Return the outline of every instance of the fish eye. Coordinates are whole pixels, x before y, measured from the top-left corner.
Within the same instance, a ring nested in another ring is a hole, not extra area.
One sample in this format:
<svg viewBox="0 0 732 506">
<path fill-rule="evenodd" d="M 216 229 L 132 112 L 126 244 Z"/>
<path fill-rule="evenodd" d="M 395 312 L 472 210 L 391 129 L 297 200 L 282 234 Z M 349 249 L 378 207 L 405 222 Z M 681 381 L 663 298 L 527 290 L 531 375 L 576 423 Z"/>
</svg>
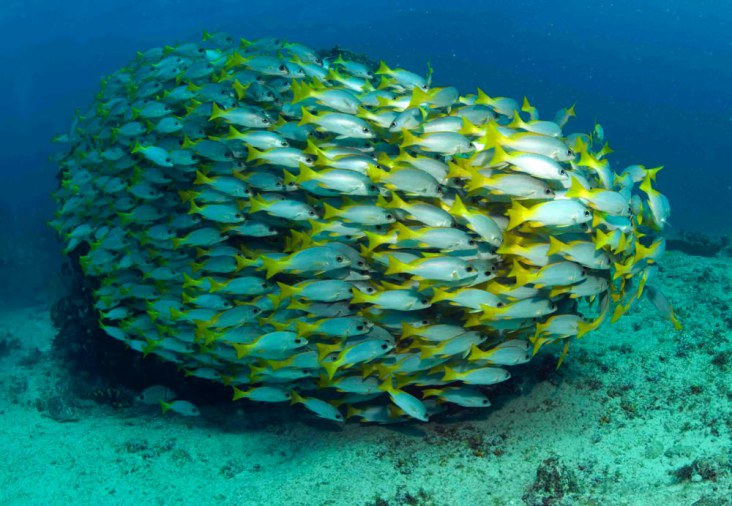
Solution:
<svg viewBox="0 0 732 506">
<path fill-rule="evenodd" d="M 252 311 L 254 315 L 255 314 L 259 314 L 262 310 L 258 307 L 254 307 Z"/>
<path fill-rule="evenodd" d="M 298 344 L 298 345 L 303 343 L 304 341 L 304 339 L 300 338 L 296 338 L 294 342 L 296 343 L 294 344 Z"/>
<path fill-rule="evenodd" d="M 474 271 L 474 268 L 471 266 L 467 266 L 465 269 L 466 272 L 470 273 Z"/>
<path fill-rule="evenodd" d="M 369 185 L 368 189 L 370 190 L 368 191 L 377 191 L 378 189 L 379 188 L 375 185 Z"/>
<path fill-rule="evenodd" d="M 369 129 L 367 127 L 363 127 L 362 130 L 363 133 L 369 133 Z"/>
<path fill-rule="evenodd" d="M 562 168 L 559 172 L 559 175 L 564 176 L 568 175 L 567 174 L 565 170 L 563 169 Z"/>
<path fill-rule="evenodd" d="M 382 343 L 381 348 L 381 349 L 386 350 L 388 349 L 388 344 L 386 343 Z"/>
<path fill-rule="evenodd" d="M 289 145 L 290 144 L 286 141 L 283 141 L 279 144 L 283 147 L 288 147 Z"/>
<path fill-rule="evenodd" d="M 397 125 L 395 121 L 394 121 L 390 124 L 390 128 L 395 128 Z"/>
<path fill-rule="evenodd" d="M 483 401 L 482 399 L 482 404 L 484 405 L 488 405 L 489 401 L 488 399 L 484 399 Z"/>
<path fill-rule="evenodd" d="M 341 263 L 344 262 L 344 257 L 339 255 L 338 257 L 337 255 L 335 259 L 337 263 Z"/>
<path fill-rule="evenodd" d="M 496 304 L 496 308 L 500 308 L 504 307 L 505 304 L 503 302 L 499 302 Z"/>
<path fill-rule="evenodd" d="M 427 320 L 423 320 L 420 322 L 422 326 L 426 326 L 430 324 L 429 323 Z"/>
<path fill-rule="evenodd" d="M 568 149 L 566 154 L 570 157 L 574 157 L 575 154 L 572 149 Z"/>
<path fill-rule="evenodd" d="M 315 159 L 313 157 L 309 156 L 308 155 L 305 159 L 306 163 L 314 163 Z"/>
<path fill-rule="evenodd" d="M 546 188 L 544 192 L 547 195 L 552 195 L 553 193 L 553 192 L 550 188 Z"/>
<path fill-rule="evenodd" d="M 243 217 L 240 213 L 237 213 L 233 216 L 238 219 L 244 218 Z"/>
<path fill-rule="evenodd" d="M 280 65 L 278 70 L 281 72 L 285 72 L 287 71 L 287 67 L 284 65 Z"/>
<path fill-rule="evenodd" d="M 361 331 L 365 330 L 365 326 L 363 325 L 358 325 L 356 328 L 357 331 Z"/>
<path fill-rule="evenodd" d="M 429 304 L 429 300 L 425 298 L 423 300 L 422 298 L 420 302 L 425 305 Z"/>
<path fill-rule="evenodd" d="M 386 214 L 385 217 L 388 220 L 393 220 L 394 218 L 392 214 Z"/>
<path fill-rule="evenodd" d="M 203 53 L 206 51 L 202 48 L 198 48 L 198 52 L 202 54 Z"/>
<path fill-rule="evenodd" d="M 470 246 L 474 246 L 476 245 L 476 241 L 472 239 L 471 239 L 466 243 Z"/>
<path fill-rule="evenodd" d="M 428 90 L 428 86 L 427 85 L 423 85 L 421 88 L 425 91 L 427 91 Z"/>
<path fill-rule="evenodd" d="M 587 211 L 584 211 L 584 215 L 585 217 L 589 217 L 591 216 L 591 212 L 589 210 L 585 210 Z"/>
<path fill-rule="evenodd" d="M 484 271 L 484 276 L 489 276 L 493 273 L 489 270 L 485 270 L 487 271 Z"/>
<path fill-rule="evenodd" d="M 171 159 L 170 158 L 166 158 L 165 161 L 167 163 L 171 163 Z"/>
<path fill-rule="evenodd" d="M 366 290 L 367 293 L 370 294 L 374 293 L 375 291 L 376 290 L 372 287 L 367 287 Z"/>
<path fill-rule="evenodd" d="M 311 210 L 309 211 L 308 212 L 308 216 L 316 216 L 316 215 L 315 211 Z"/>
</svg>

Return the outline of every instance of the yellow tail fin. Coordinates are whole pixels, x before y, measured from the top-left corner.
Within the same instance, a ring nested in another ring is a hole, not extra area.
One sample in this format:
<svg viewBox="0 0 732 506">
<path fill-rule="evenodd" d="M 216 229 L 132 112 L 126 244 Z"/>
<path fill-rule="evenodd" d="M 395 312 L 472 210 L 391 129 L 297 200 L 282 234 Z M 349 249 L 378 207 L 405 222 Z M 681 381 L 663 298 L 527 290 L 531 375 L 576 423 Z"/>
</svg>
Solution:
<svg viewBox="0 0 732 506">
<path fill-rule="evenodd" d="M 526 221 L 527 221 L 530 216 L 530 209 L 526 208 L 518 201 L 514 200 L 511 207 L 508 211 L 509 222 L 507 230 L 511 230 L 517 227 Z"/>
</svg>

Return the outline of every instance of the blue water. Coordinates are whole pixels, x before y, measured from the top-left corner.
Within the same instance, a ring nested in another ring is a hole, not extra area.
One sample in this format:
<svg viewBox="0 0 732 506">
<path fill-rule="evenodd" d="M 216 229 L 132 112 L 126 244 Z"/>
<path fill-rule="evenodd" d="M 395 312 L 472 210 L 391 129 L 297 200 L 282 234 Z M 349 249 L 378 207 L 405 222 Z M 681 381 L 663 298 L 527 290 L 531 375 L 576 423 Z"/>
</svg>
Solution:
<svg viewBox="0 0 732 506">
<path fill-rule="evenodd" d="M 557 109 L 576 103 L 578 115 L 567 130 L 590 131 L 595 120 L 600 121 L 615 152 L 612 159 L 616 169 L 632 163 L 667 166 L 659 175 L 659 188 L 669 196 L 672 206 L 671 226 L 675 229 L 730 233 L 732 178 L 730 163 L 732 64 L 732 7 L 724 1 L 580 2 L 483 2 L 458 0 L 450 2 L 358 2 L 347 7 L 336 1 L 309 2 L 304 10 L 299 1 L 258 2 L 118 1 L 34 1 L 5 1 L 0 8 L 0 31 L 3 35 L 0 65 L 0 237 L 15 257 L 8 286 L 16 301 L 37 297 L 54 277 L 59 263 L 53 236 L 44 224 L 54 210 L 49 195 L 56 186 L 56 167 L 46 159 L 56 149 L 48 141 L 55 134 L 65 131 L 76 108 L 88 106 L 98 88 L 100 78 L 128 62 L 137 51 L 171 42 L 198 39 L 203 29 L 226 31 L 249 38 L 276 36 L 324 49 L 337 45 L 423 73 L 429 60 L 435 70 L 435 84 L 457 86 L 463 94 L 481 86 L 490 96 L 528 97 L 549 120 Z"/>
</svg>

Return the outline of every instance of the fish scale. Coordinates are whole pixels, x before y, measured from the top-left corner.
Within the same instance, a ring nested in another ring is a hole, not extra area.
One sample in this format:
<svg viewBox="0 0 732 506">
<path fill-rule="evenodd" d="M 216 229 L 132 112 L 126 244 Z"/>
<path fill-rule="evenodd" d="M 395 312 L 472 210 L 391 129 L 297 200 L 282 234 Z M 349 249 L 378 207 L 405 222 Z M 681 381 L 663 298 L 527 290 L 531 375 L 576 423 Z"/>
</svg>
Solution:
<svg viewBox="0 0 732 506">
<path fill-rule="evenodd" d="M 427 420 L 447 403 L 487 407 L 479 386 L 507 380 L 511 373 L 468 358 L 490 353 L 505 342 L 535 342 L 534 354 L 546 340 L 565 344 L 560 363 L 571 341 L 600 325 L 607 315 L 621 316 L 644 291 L 633 280 L 646 275 L 664 248 L 660 232 L 668 218 L 668 203 L 652 185 L 656 174 L 641 167 L 613 198 L 630 200 L 619 217 L 608 213 L 612 206 L 583 206 L 588 194 L 569 191 L 557 171 L 565 171 L 598 189 L 608 186 L 607 147 L 597 135 L 561 134 L 572 108 L 553 121 L 539 121 L 536 107 L 525 120 L 513 99 L 478 93 L 460 96 L 454 88 L 430 88 L 430 80 L 404 69 L 372 68 L 341 55 L 330 64 L 308 47 L 269 38 L 243 42 L 236 48 L 227 34 L 206 35 L 204 41 L 140 53 L 135 61 L 106 78 L 91 110 L 78 116 L 68 137 L 69 155 L 60 162 L 65 186 L 55 195 L 60 210 L 52 223 L 71 252 L 84 243 L 96 244 L 82 264 L 84 271 L 103 280 L 97 303 L 104 332 L 134 347 L 186 367 L 192 374 L 231 384 L 236 398 L 301 404 L 319 416 L 340 422 L 348 415 L 371 421 Z M 572 288 L 577 269 L 550 268 L 570 264 L 574 253 L 562 250 L 579 242 L 592 244 L 611 261 L 597 270 L 584 263 L 597 288 L 586 293 Z M 537 340 L 558 310 L 581 318 L 575 333 Z M 125 230 L 125 261 L 93 236 L 104 227 Z M 495 191 L 498 182 L 528 171 L 540 192 Z M 520 255 L 522 245 L 553 247 L 544 265 L 533 265 Z M 133 120 L 139 116 L 175 126 L 142 133 Z M 88 183 L 110 177 L 118 181 L 113 197 Z M 345 392 L 340 386 L 367 379 L 375 388 Z M 171 225 L 172 236 L 151 237 L 147 231 Z M 594 311 L 579 312 L 577 301 L 598 300 Z M 197 258 L 215 248 L 218 268 Z M 538 282 L 548 270 L 557 271 L 549 288 Z M 186 346 L 177 345 L 176 335 L 196 337 Z M 631 196 L 641 213 L 627 217 Z M 143 195 L 137 182 L 150 170 Z M 316 294 L 309 286 L 336 292 Z M 659 305 L 674 318 L 671 306 Z"/>
</svg>

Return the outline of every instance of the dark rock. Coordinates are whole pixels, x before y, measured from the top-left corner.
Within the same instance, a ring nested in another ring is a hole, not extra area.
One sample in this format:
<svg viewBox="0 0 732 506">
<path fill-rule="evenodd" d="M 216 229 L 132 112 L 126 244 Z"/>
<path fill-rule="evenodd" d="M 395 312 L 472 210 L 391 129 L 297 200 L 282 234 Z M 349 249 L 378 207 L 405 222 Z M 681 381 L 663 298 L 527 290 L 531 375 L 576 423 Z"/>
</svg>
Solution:
<svg viewBox="0 0 732 506">
<path fill-rule="evenodd" d="M 711 236 L 697 232 L 682 231 L 678 236 L 667 239 L 666 246 L 667 250 L 678 250 L 690 255 L 710 257 L 716 256 L 720 251 L 726 248 L 730 245 L 730 237 L 726 236 Z"/>
</svg>

